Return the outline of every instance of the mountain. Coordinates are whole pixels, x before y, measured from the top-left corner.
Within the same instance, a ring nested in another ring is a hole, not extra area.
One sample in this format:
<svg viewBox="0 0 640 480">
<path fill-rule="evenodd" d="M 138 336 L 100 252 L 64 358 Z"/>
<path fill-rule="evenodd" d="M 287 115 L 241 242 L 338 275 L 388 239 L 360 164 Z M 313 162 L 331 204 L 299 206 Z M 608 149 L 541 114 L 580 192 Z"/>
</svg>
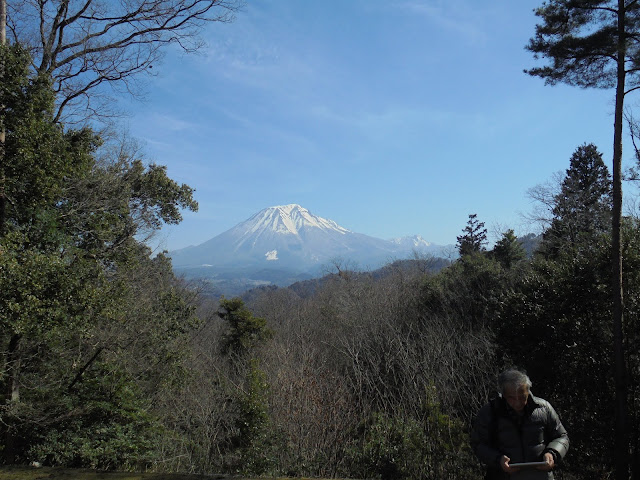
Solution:
<svg viewBox="0 0 640 480">
<path fill-rule="evenodd" d="M 452 245 L 444 246 L 431 243 L 427 241 L 420 235 L 416 235 L 412 236 L 408 236 L 391 239 L 390 242 L 397 246 L 397 250 L 406 254 L 411 254 L 415 252 L 422 255 L 430 255 L 435 257 L 452 258 L 457 256 L 457 249 Z"/>
<path fill-rule="evenodd" d="M 250 287 L 273 283 L 280 285 L 315 277 L 333 261 L 344 262 L 352 268 L 376 268 L 393 260 L 415 255 L 445 256 L 448 247 L 433 245 L 418 236 L 385 240 L 350 231 L 333 221 L 315 215 L 301 205 L 291 204 L 265 208 L 229 230 L 201 244 L 170 252 L 175 270 L 190 278 L 211 279 L 245 279 Z"/>
</svg>

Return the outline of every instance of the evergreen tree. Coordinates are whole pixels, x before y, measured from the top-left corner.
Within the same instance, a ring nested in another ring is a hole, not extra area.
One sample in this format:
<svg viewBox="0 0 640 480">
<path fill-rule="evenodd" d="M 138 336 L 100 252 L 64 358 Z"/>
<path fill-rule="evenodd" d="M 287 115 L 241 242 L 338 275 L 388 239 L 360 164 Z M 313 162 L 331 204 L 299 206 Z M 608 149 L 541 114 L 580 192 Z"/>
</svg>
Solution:
<svg viewBox="0 0 640 480">
<path fill-rule="evenodd" d="M 544 234 L 542 248 L 546 254 L 556 256 L 561 249 L 569 249 L 573 251 L 581 247 L 586 248 L 593 243 L 593 237 L 610 231 L 611 225 L 611 182 L 609 172 L 594 144 L 586 144 L 577 148 L 573 154 L 559 193 L 554 199 L 553 213 L 554 217 L 550 227 Z"/>
<path fill-rule="evenodd" d="M 508 231 L 504 232 L 502 237 L 496 244 L 492 252 L 495 259 L 499 261 L 505 268 L 511 268 L 516 263 L 526 258 L 526 253 L 522 244 L 518 239 L 513 230 L 509 229 Z"/>
<path fill-rule="evenodd" d="M 481 252 L 485 250 L 484 246 L 487 240 L 487 233 L 484 222 L 479 222 L 477 218 L 477 214 L 470 214 L 467 224 L 463 231 L 463 235 L 457 237 L 457 245 L 460 256 L 463 256 Z"/>
<path fill-rule="evenodd" d="M 265 319 L 254 316 L 252 312 L 245 306 L 241 298 L 237 297 L 232 299 L 221 299 L 220 306 L 219 315 L 224 321 L 228 323 L 228 328 L 222 339 L 221 344 L 222 353 L 230 355 L 245 356 L 261 343 L 272 336 L 272 331 L 267 327 Z"/>
<path fill-rule="evenodd" d="M 272 425 L 268 414 L 269 388 L 265 373 L 261 370 L 258 358 L 258 349 L 273 336 L 273 331 L 267 327 L 266 319 L 254 316 L 241 299 L 237 297 L 230 299 L 221 298 L 218 314 L 225 322 L 227 327 L 221 339 L 221 353 L 227 357 L 242 380 L 243 387 L 234 398 L 237 409 L 235 423 L 237 429 L 235 436 L 231 438 L 232 453 L 240 453 L 235 465 L 232 460 L 231 465 L 234 470 L 248 474 L 259 475 L 267 473 L 271 467 L 273 454 L 276 447 L 276 428 Z"/>
</svg>

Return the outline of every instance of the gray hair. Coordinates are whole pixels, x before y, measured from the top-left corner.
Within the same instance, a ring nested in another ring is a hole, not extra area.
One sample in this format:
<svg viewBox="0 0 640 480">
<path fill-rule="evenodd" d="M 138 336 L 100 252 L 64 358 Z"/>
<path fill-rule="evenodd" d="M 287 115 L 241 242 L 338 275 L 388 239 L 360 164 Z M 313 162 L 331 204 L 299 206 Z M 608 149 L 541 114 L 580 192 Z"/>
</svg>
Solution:
<svg viewBox="0 0 640 480">
<path fill-rule="evenodd" d="M 498 377 L 498 387 L 500 392 L 504 393 L 506 387 L 512 387 L 516 389 L 525 386 L 529 389 L 532 387 L 532 383 L 527 374 L 524 372 L 514 368 L 503 371 Z"/>
</svg>

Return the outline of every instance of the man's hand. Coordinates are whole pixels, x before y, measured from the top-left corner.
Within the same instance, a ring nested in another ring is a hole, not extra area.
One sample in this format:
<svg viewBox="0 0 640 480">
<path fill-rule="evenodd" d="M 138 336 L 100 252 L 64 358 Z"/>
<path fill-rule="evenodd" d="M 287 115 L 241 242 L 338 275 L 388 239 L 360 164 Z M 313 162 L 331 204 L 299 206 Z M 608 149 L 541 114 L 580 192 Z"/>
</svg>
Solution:
<svg viewBox="0 0 640 480">
<path fill-rule="evenodd" d="M 546 462 L 546 465 L 538 467 L 539 470 L 548 471 L 552 470 L 554 468 L 555 464 L 554 458 L 552 454 L 548 452 L 546 453 L 545 453 L 543 457 L 543 461 Z"/>
<path fill-rule="evenodd" d="M 510 458 L 504 455 L 502 455 L 499 462 L 500 464 L 501 469 L 505 472 L 511 475 L 519 471 L 519 468 L 515 467 L 512 467 L 509 462 L 510 462 Z"/>
</svg>

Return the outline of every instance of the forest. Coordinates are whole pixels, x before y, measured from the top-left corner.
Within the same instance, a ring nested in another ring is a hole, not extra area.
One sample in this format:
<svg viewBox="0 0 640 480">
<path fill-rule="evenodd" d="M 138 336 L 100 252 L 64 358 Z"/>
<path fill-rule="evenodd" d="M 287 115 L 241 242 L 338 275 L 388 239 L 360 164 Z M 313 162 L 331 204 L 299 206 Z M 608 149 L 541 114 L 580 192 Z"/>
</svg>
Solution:
<svg viewBox="0 0 640 480">
<path fill-rule="evenodd" d="M 210 298 L 173 274 L 170 258 L 152 251 L 145 241 L 164 224 L 179 224 L 183 211 L 199 209 L 192 188 L 168 178 L 166 168 L 147 160 L 135 141 L 124 134 L 68 120 L 91 110 L 91 89 L 103 82 L 128 78 L 154 60 L 158 44 L 193 35 L 183 26 L 206 18 L 207 9 L 187 10 L 201 3 L 175 2 L 175 10 L 155 10 L 165 30 L 143 29 L 139 41 L 103 43 L 103 50 L 88 41 L 60 44 L 64 27 L 91 17 L 59 9 L 49 37 L 40 51 L 13 41 L 1 46 L 0 301 L 2 364 L 0 379 L 0 454 L 3 465 L 39 463 L 45 465 L 102 469 L 263 476 L 401 479 L 481 479 L 485 473 L 469 447 L 469 428 L 478 409 L 496 394 L 496 375 L 510 365 L 525 369 L 533 381 L 532 392 L 552 402 L 569 433 L 572 448 L 555 477 L 577 479 L 640 478 L 640 355 L 637 338 L 640 291 L 640 220 L 634 207 L 622 215 L 620 151 L 610 172 L 595 144 L 577 145 L 560 178 L 530 190 L 539 208 L 534 214 L 543 232 L 534 250 L 527 252 L 513 230 L 507 229 L 489 249 L 485 224 L 472 212 L 457 241 L 460 258 L 440 270 L 433 268 L 442 260 L 418 257 L 394 262 L 375 272 L 358 271 L 346 261 L 329 265 L 327 276 L 304 288 L 261 289 L 243 298 Z M 548 81 L 617 89 L 615 142 L 622 127 L 623 97 L 633 90 L 635 70 L 630 68 L 628 91 L 620 69 L 635 52 L 630 39 L 626 51 L 609 27 L 578 45 L 575 28 L 591 31 L 610 17 L 584 14 L 585 8 L 612 2 L 565 2 L 556 0 L 537 11 L 542 23 L 528 48 L 536 54 L 558 60 L 553 67 L 528 72 Z M 637 31 L 640 12 L 637 2 L 620 2 L 616 25 Z M 137 50 L 139 63 L 125 63 L 113 50 L 148 47 L 146 56 Z M 612 59 L 623 60 L 588 81 L 588 74 Z M 623 173 L 631 189 L 638 178 L 637 164 Z M 220 4 L 227 9 L 206 20 L 225 21 L 232 4 Z M 154 11 L 137 10 L 144 24 Z M 626 120 L 632 135 L 637 127 L 629 115 Z M 79 48 L 63 61 L 62 53 Z"/>
</svg>

